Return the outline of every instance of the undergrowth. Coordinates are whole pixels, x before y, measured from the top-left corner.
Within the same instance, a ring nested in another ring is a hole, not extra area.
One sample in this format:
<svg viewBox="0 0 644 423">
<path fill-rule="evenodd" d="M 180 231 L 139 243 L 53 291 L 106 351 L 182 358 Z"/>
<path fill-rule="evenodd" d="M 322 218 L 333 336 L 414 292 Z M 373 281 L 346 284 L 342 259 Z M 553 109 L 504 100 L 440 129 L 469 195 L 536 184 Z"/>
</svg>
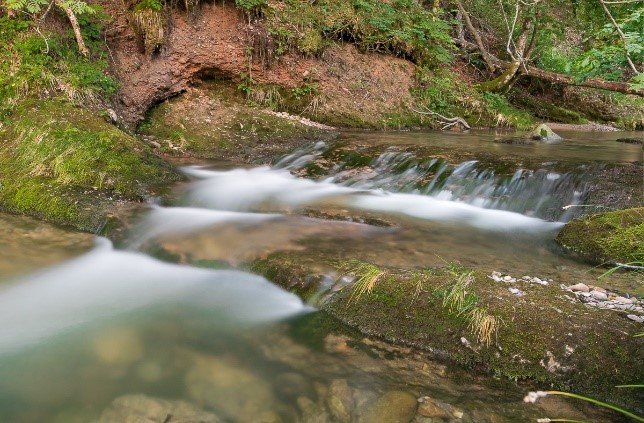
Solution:
<svg viewBox="0 0 644 423">
<path fill-rule="evenodd" d="M 79 22 L 82 26 L 84 36 L 92 54 L 92 58 L 85 58 L 78 54 L 74 37 L 70 30 L 63 32 L 36 32 L 34 22 L 0 16 L 0 122 L 5 121 L 20 102 L 28 98 L 39 98 L 56 96 L 62 94 L 70 101 L 76 104 L 94 104 L 114 94 L 117 89 L 117 82 L 106 73 L 107 63 L 102 44 L 100 14 L 90 17 L 79 15 Z"/>
<path fill-rule="evenodd" d="M 270 2 L 263 0 L 236 0 L 236 5 L 263 18 L 270 34 L 278 42 L 273 53 L 279 55 L 289 51 L 295 51 L 307 55 L 319 55 L 333 40 L 353 43 L 363 50 L 391 54 L 410 59 L 418 63 L 437 65 L 447 63 L 451 60 L 452 41 L 449 32 L 449 24 L 442 19 L 438 19 L 417 0 L 396 0 L 385 2 L 374 0 L 324 0 L 313 2 L 293 0 L 285 0 Z"/>
</svg>

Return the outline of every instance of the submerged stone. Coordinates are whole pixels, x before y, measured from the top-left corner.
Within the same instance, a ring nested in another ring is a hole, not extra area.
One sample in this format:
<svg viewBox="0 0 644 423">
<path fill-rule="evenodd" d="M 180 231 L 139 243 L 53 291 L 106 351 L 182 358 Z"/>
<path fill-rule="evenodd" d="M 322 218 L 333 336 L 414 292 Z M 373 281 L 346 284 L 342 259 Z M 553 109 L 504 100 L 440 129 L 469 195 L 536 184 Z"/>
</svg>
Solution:
<svg viewBox="0 0 644 423">
<path fill-rule="evenodd" d="M 386 393 L 368 405 L 364 414 L 359 417 L 359 422 L 370 423 L 370 422 L 393 423 L 409 423 L 414 417 L 418 404 L 416 397 L 407 392 L 401 391 L 391 391 Z"/>
<path fill-rule="evenodd" d="M 133 394 L 120 397 L 114 400 L 107 409 L 103 411 L 98 421 L 100 423 L 165 423 L 169 422 L 176 423 L 218 423 L 222 421 L 214 414 L 205 411 L 185 401 L 172 401 L 151 397 L 141 394 Z"/>
</svg>

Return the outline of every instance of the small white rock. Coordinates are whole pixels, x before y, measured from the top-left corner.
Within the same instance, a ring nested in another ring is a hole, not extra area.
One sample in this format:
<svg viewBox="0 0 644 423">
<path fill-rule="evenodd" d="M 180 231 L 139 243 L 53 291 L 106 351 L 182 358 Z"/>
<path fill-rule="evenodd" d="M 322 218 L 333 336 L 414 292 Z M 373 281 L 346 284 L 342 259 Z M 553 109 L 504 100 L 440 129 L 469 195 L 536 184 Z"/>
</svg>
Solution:
<svg viewBox="0 0 644 423">
<path fill-rule="evenodd" d="M 506 282 L 511 282 L 513 278 L 511 276 L 507 275 L 503 277 L 503 280 Z"/>
<path fill-rule="evenodd" d="M 637 322 L 642 323 L 644 322 L 644 317 L 639 316 L 631 314 L 630 314 L 626 317 L 632 320 Z"/>
<path fill-rule="evenodd" d="M 516 288 L 508 288 L 509 291 L 513 294 L 520 297 L 526 294 L 522 291 Z"/>
<path fill-rule="evenodd" d="M 608 298 L 607 294 L 604 293 L 600 291 L 598 291 L 594 290 L 590 292 L 590 295 L 595 299 L 599 301 L 606 301 Z"/>
</svg>

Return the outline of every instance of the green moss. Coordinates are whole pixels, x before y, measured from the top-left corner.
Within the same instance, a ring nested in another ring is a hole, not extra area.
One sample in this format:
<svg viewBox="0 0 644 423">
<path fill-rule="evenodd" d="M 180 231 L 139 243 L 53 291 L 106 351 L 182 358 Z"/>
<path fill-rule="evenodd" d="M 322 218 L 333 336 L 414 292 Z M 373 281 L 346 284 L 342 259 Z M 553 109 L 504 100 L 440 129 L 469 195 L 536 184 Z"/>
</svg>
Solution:
<svg viewBox="0 0 644 423">
<path fill-rule="evenodd" d="M 54 99 L 41 101 L 31 100 L 22 102 L 11 116 L 12 124 L 0 130 L 0 177 L 0 203 L 2 208 L 10 211 L 34 215 L 52 221 L 78 227 L 85 230 L 96 230 L 100 224 L 101 217 L 115 200 L 128 200 L 141 201 L 147 194 L 148 190 L 178 179 L 178 175 L 164 162 L 152 154 L 151 150 L 143 145 L 139 141 L 86 110 L 75 107 L 65 100 Z"/>
<path fill-rule="evenodd" d="M 644 261 L 644 208 L 636 208 L 600 214 L 571 221 L 561 230 L 556 239 L 560 245 L 584 259 L 596 263 L 627 263 L 636 261 L 640 262 Z"/>
<path fill-rule="evenodd" d="M 202 158 L 226 158 L 253 161 L 257 158 L 265 159 L 264 154 L 269 149 L 271 157 L 280 153 L 285 154 L 295 143 L 300 144 L 307 140 L 314 140 L 327 138 L 332 135 L 325 131 L 304 125 L 297 121 L 272 114 L 268 111 L 259 110 L 247 104 L 247 98 L 237 89 L 232 81 L 222 80 L 205 83 L 202 91 L 208 97 L 196 97 L 186 96 L 170 100 L 153 109 L 139 128 L 140 133 L 157 139 L 163 152 L 170 155 L 189 155 Z M 283 97 L 274 94 L 269 97 L 275 99 Z M 191 109 L 190 113 L 184 112 Z"/>
<path fill-rule="evenodd" d="M 524 92 L 522 87 L 511 92 L 510 99 L 512 105 L 519 107 L 528 111 L 531 115 L 547 121 L 558 122 L 570 124 L 585 124 L 589 121 L 579 112 L 554 104 L 547 99 L 537 98 Z"/>
<path fill-rule="evenodd" d="M 632 357 L 637 355 L 642 341 L 630 336 L 638 330 L 636 325 L 609 311 L 596 311 L 589 313 L 581 303 L 571 303 L 557 286 L 520 287 L 528 292 L 521 300 L 508 292 L 507 285 L 494 282 L 483 272 L 452 266 L 433 269 L 406 269 L 369 265 L 370 273 L 383 274 L 372 285 L 371 289 L 356 298 L 354 285 L 347 285 L 318 307 L 365 334 L 379 337 L 390 342 L 426 349 L 467 367 L 482 369 L 499 377 L 528 382 L 540 388 L 553 387 L 593 395 L 618 404 L 638 407 L 631 398 L 612 386 L 643 378 L 642 369 Z M 346 263 L 316 253 L 273 253 L 268 258 L 255 261 L 252 268 L 273 281 L 309 299 L 319 297 L 321 274 L 345 275 L 353 273 Z M 490 345 L 478 341 L 465 314 L 445 304 L 445 291 L 453 289 L 457 275 L 471 275 L 472 279 L 463 292 L 465 297 L 475 298 L 473 304 L 498 318 L 500 325 Z M 574 326 L 568 323 L 574 318 Z"/>
<path fill-rule="evenodd" d="M 100 13 L 95 17 L 82 17 L 83 33 L 87 44 L 91 51 L 90 57 L 86 58 L 78 54 L 73 33 L 44 32 L 41 36 L 33 29 L 34 23 L 4 16 L 0 17 L 0 121 L 7 121 L 16 106 L 28 96 L 39 96 L 48 97 L 52 93 L 65 95 L 70 101 L 77 103 L 95 103 L 97 99 L 108 98 L 117 91 L 117 83 L 107 72 L 107 54 L 101 29 Z"/>
</svg>

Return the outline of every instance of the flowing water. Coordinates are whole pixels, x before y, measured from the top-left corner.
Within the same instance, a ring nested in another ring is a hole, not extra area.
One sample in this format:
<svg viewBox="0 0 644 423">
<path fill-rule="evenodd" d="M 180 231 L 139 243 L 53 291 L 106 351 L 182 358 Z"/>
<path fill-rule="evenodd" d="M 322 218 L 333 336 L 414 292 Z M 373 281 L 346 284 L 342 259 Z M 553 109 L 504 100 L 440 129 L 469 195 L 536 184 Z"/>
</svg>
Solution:
<svg viewBox="0 0 644 423">
<path fill-rule="evenodd" d="M 424 133 L 359 134 L 345 134 L 344 141 L 386 146 L 360 170 L 341 160 L 329 164 L 327 173 L 314 179 L 294 176 L 322 159 L 332 146 L 315 144 L 276 161 L 274 167 L 188 166 L 183 169 L 194 181 L 177 188 L 176 198 L 139 216 L 126 240 L 117 249 L 106 239 L 80 235 L 25 218 L 0 214 L 0 421 L 16 422 L 227 421 L 336 421 L 348 416 L 369 421 L 412 415 L 418 399 L 428 395 L 441 406 L 447 420 L 468 422 L 531 421 L 553 414 L 598 421 L 607 418 L 569 402 L 552 400 L 532 407 L 522 404 L 523 390 L 508 383 L 440 364 L 420 353 L 412 353 L 361 337 L 292 294 L 237 266 L 275 251 L 307 251 L 359 258 L 381 264 L 405 266 L 436 266 L 452 260 L 477 268 L 550 277 L 558 282 L 595 281 L 600 271 L 563 257 L 552 241 L 563 222 L 575 214 L 561 208 L 584 201 L 589 182 L 585 172 L 565 172 L 546 166 L 501 176 L 472 158 L 452 167 L 444 159 L 427 160 L 392 146 L 436 145 L 485 154 L 499 149 L 551 161 L 572 159 L 592 168 L 602 162 L 641 162 L 641 146 L 618 144 L 593 134 L 560 145 L 516 146 L 493 144 L 489 134 L 460 135 Z M 641 281 L 615 276 L 611 283 L 630 292 L 641 290 Z M 342 219 L 323 218 L 338 212 Z M 163 262 L 147 253 L 173 260 Z"/>
</svg>

